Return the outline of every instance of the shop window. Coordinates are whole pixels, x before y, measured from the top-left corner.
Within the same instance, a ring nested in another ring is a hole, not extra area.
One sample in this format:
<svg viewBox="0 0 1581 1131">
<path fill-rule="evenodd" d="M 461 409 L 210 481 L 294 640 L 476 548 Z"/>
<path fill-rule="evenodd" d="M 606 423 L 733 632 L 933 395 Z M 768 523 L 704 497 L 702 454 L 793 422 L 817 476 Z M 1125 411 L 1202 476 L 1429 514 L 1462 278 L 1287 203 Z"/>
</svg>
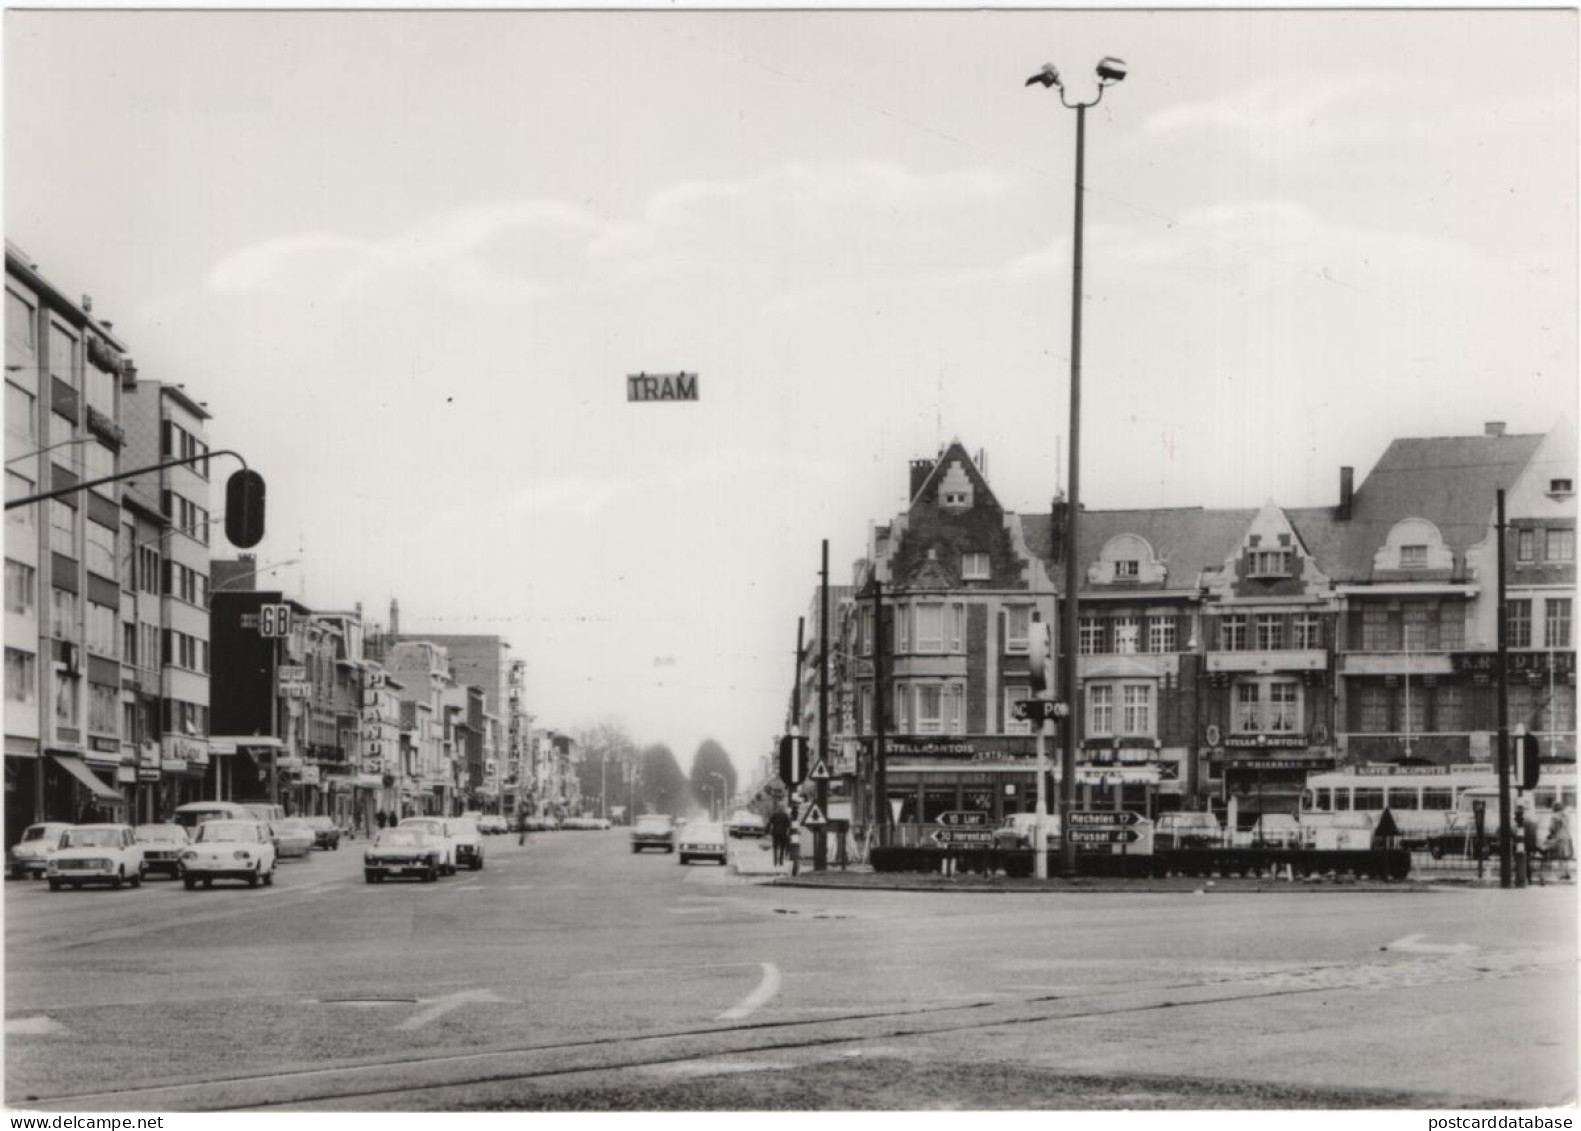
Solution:
<svg viewBox="0 0 1581 1131">
<path fill-rule="evenodd" d="M 924 790 L 924 800 L 923 823 L 939 823 L 944 813 L 957 809 L 957 792 L 955 786 L 926 786 Z"/>
<path fill-rule="evenodd" d="M 988 814 L 991 820 L 994 804 L 994 789 L 988 785 L 980 787 L 962 787 L 962 809 L 969 812 L 978 812 Z"/>
</svg>

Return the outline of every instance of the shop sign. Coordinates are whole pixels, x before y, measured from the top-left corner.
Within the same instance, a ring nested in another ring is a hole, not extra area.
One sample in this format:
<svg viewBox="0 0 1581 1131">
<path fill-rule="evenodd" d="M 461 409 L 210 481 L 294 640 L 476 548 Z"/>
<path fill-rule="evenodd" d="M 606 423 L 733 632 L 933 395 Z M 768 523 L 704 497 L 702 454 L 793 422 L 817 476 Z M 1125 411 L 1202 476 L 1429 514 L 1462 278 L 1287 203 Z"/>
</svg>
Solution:
<svg viewBox="0 0 1581 1131">
<path fill-rule="evenodd" d="M 970 757 L 977 752 L 972 742 L 962 739 L 938 738 L 891 738 L 886 740 L 886 752 L 890 754 L 899 754 L 923 756 Z"/>
<path fill-rule="evenodd" d="M 277 670 L 279 681 L 286 682 L 303 681 L 307 679 L 307 675 L 305 665 L 280 665 Z"/>
<path fill-rule="evenodd" d="M 311 766 L 305 766 L 301 772 L 300 780 L 300 784 L 305 785 L 316 785 L 320 784 L 320 767 L 313 765 Z"/>
<path fill-rule="evenodd" d="M 1575 671 L 1575 653 L 1568 651 L 1548 651 L 1544 652 L 1508 652 L 1506 658 L 1506 672 L 1511 675 L 1533 673 L 1565 675 Z M 1453 671 L 1464 673 L 1496 675 L 1498 670 L 1498 656 L 1496 652 L 1457 652 L 1451 654 Z"/>
<path fill-rule="evenodd" d="M 1222 744 L 1228 748 L 1300 748 L 1308 745 L 1307 737 L 1301 735 L 1279 734 L 1244 734 L 1227 736 Z"/>
<path fill-rule="evenodd" d="M 1112 765 L 1108 766 L 1080 765 L 1076 767 L 1076 781 L 1082 784 L 1100 784 L 1111 783 L 1134 784 L 1156 784 L 1160 779 L 1159 767 L 1155 765 L 1137 766 L 1126 766 Z"/>
<path fill-rule="evenodd" d="M 1447 775 L 1450 771 L 1450 766 L 1404 766 L 1393 764 L 1366 764 L 1353 767 L 1353 773 L 1358 776 L 1386 776 L 1398 773 L 1405 774 Z"/>
<path fill-rule="evenodd" d="M 281 694 L 287 698 L 298 699 L 307 698 L 311 695 L 312 685 L 309 681 L 282 681 L 280 686 Z"/>
<path fill-rule="evenodd" d="M 208 744 L 205 740 L 176 735 L 166 735 L 161 738 L 161 761 L 165 769 L 185 770 L 187 764 L 207 766 L 209 758 Z"/>
<path fill-rule="evenodd" d="M 1318 771 L 1332 769 L 1334 765 L 1333 760 L 1327 757 L 1273 757 L 1231 760 L 1225 759 L 1225 769 L 1240 771 Z"/>
<path fill-rule="evenodd" d="M 115 754 L 119 752 L 120 744 L 118 740 L 113 738 L 103 738 L 92 735 L 89 740 L 89 749 L 93 751 Z"/>
<path fill-rule="evenodd" d="M 116 780 L 118 784 L 133 784 L 137 781 L 136 767 L 123 765 L 117 767 Z"/>
</svg>

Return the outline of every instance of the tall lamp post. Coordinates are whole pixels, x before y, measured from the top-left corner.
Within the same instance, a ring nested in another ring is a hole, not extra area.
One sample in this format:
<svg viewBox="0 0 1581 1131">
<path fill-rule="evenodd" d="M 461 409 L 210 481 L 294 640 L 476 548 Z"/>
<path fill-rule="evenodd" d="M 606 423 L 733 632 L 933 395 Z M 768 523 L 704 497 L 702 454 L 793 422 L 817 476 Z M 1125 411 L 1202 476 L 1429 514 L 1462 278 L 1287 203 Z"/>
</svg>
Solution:
<svg viewBox="0 0 1581 1131">
<path fill-rule="evenodd" d="M 1059 802 L 1062 835 L 1061 872 L 1066 878 L 1075 875 L 1075 845 L 1069 838 L 1070 812 L 1074 805 L 1075 751 L 1080 729 L 1077 706 L 1079 685 L 1077 662 L 1079 570 L 1077 549 L 1080 508 L 1079 492 L 1081 331 L 1083 252 L 1083 218 L 1085 111 L 1100 102 L 1106 88 L 1125 79 L 1127 69 L 1123 60 L 1106 56 L 1097 63 L 1098 93 L 1088 102 L 1069 102 L 1057 69 L 1050 63 L 1026 80 L 1025 86 L 1041 85 L 1046 89 L 1058 89 L 1062 105 L 1077 112 L 1074 202 L 1073 278 L 1071 304 L 1068 521 L 1065 542 L 1065 608 L 1062 654 L 1063 696 L 1065 707 Z"/>
<path fill-rule="evenodd" d="M 719 819 L 722 819 L 726 801 L 727 801 L 727 790 L 728 784 L 725 778 L 722 774 L 715 772 L 709 772 L 709 777 L 717 779 L 720 784 L 718 796 L 719 800 Z M 710 819 L 716 819 L 711 811 Z"/>
</svg>

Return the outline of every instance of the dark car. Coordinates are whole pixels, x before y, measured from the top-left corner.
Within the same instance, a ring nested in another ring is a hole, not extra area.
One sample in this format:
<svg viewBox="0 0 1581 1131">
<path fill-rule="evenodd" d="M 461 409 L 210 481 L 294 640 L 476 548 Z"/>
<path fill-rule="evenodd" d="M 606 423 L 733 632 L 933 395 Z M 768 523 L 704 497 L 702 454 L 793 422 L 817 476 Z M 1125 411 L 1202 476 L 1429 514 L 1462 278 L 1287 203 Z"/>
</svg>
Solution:
<svg viewBox="0 0 1581 1131">
<path fill-rule="evenodd" d="M 637 818 L 632 830 L 632 851 L 636 853 L 648 848 L 660 848 L 667 852 L 674 852 L 676 831 L 674 819 L 668 815 L 645 815 Z"/>
<path fill-rule="evenodd" d="M 761 816 L 749 810 L 738 810 L 731 815 L 728 826 L 728 835 L 735 838 L 754 837 L 762 837 L 768 834 L 767 821 Z"/>
<path fill-rule="evenodd" d="M 189 840 L 187 830 L 181 826 L 173 824 L 150 824 L 136 827 L 134 831 L 136 841 L 144 846 L 143 856 L 145 873 L 159 873 L 178 879 L 182 873 L 181 855 L 188 848 Z"/>
<path fill-rule="evenodd" d="M 339 829 L 331 818 L 327 816 L 316 816 L 305 819 L 306 824 L 313 830 L 315 838 L 314 847 L 329 850 L 338 850 L 341 833 Z"/>
<path fill-rule="evenodd" d="M 386 878 L 413 877 L 425 882 L 434 882 L 441 873 L 445 856 L 445 847 L 441 838 L 424 829 L 408 825 L 380 831 L 375 840 L 364 852 L 364 881 L 369 884 L 382 883 Z"/>
</svg>

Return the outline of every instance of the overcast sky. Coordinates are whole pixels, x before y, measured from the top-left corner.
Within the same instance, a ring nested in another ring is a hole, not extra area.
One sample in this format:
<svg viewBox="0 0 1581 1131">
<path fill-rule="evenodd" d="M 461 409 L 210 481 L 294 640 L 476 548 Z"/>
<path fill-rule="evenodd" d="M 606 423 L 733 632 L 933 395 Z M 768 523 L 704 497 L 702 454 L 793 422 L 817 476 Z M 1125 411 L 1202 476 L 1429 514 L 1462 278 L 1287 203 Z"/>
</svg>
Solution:
<svg viewBox="0 0 1581 1131">
<path fill-rule="evenodd" d="M 114 322 L 146 377 L 181 383 L 213 410 L 212 443 L 241 449 L 269 481 L 269 528 L 260 563 L 302 559 L 272 575 L 312 605 L 384 611 L 399 596 L 405 630 L 503 633 L 529 665 L 529 709 L 550 727 L 620 716 L 640 742 L 668 742 L 685 765 L 702 737 L 721 740 L 744 772 L 784 721 L 797 619 L 813 597 L 821 539 L 830 538 L 834 581 L 846 581 L 873 522 L 903 506 L 908 463 L 956 436 L 987 453 L 990 483 L 1008 508 L 1043 511 L 1064 474 L 1075 115 L 1023 79 L 1051 60 L 1083 96 L 1099 56 L 1124 57 L 1131 76 L 1089 114 L 1082 498 L 1091 507 L 1331 505 L 1342 463 L 1364 475 L 1392 436 L 1478 433 L 1487 419 L 1538 432 L 1575 407 L 1577 66 L 1574 12 L 87 13 L 10 11 L 5 18 L 5 226 L 49 278 Z M 626 374 L 683 369 L 701 374 L 699 404 L 628 405 Z"/>
</svg>

